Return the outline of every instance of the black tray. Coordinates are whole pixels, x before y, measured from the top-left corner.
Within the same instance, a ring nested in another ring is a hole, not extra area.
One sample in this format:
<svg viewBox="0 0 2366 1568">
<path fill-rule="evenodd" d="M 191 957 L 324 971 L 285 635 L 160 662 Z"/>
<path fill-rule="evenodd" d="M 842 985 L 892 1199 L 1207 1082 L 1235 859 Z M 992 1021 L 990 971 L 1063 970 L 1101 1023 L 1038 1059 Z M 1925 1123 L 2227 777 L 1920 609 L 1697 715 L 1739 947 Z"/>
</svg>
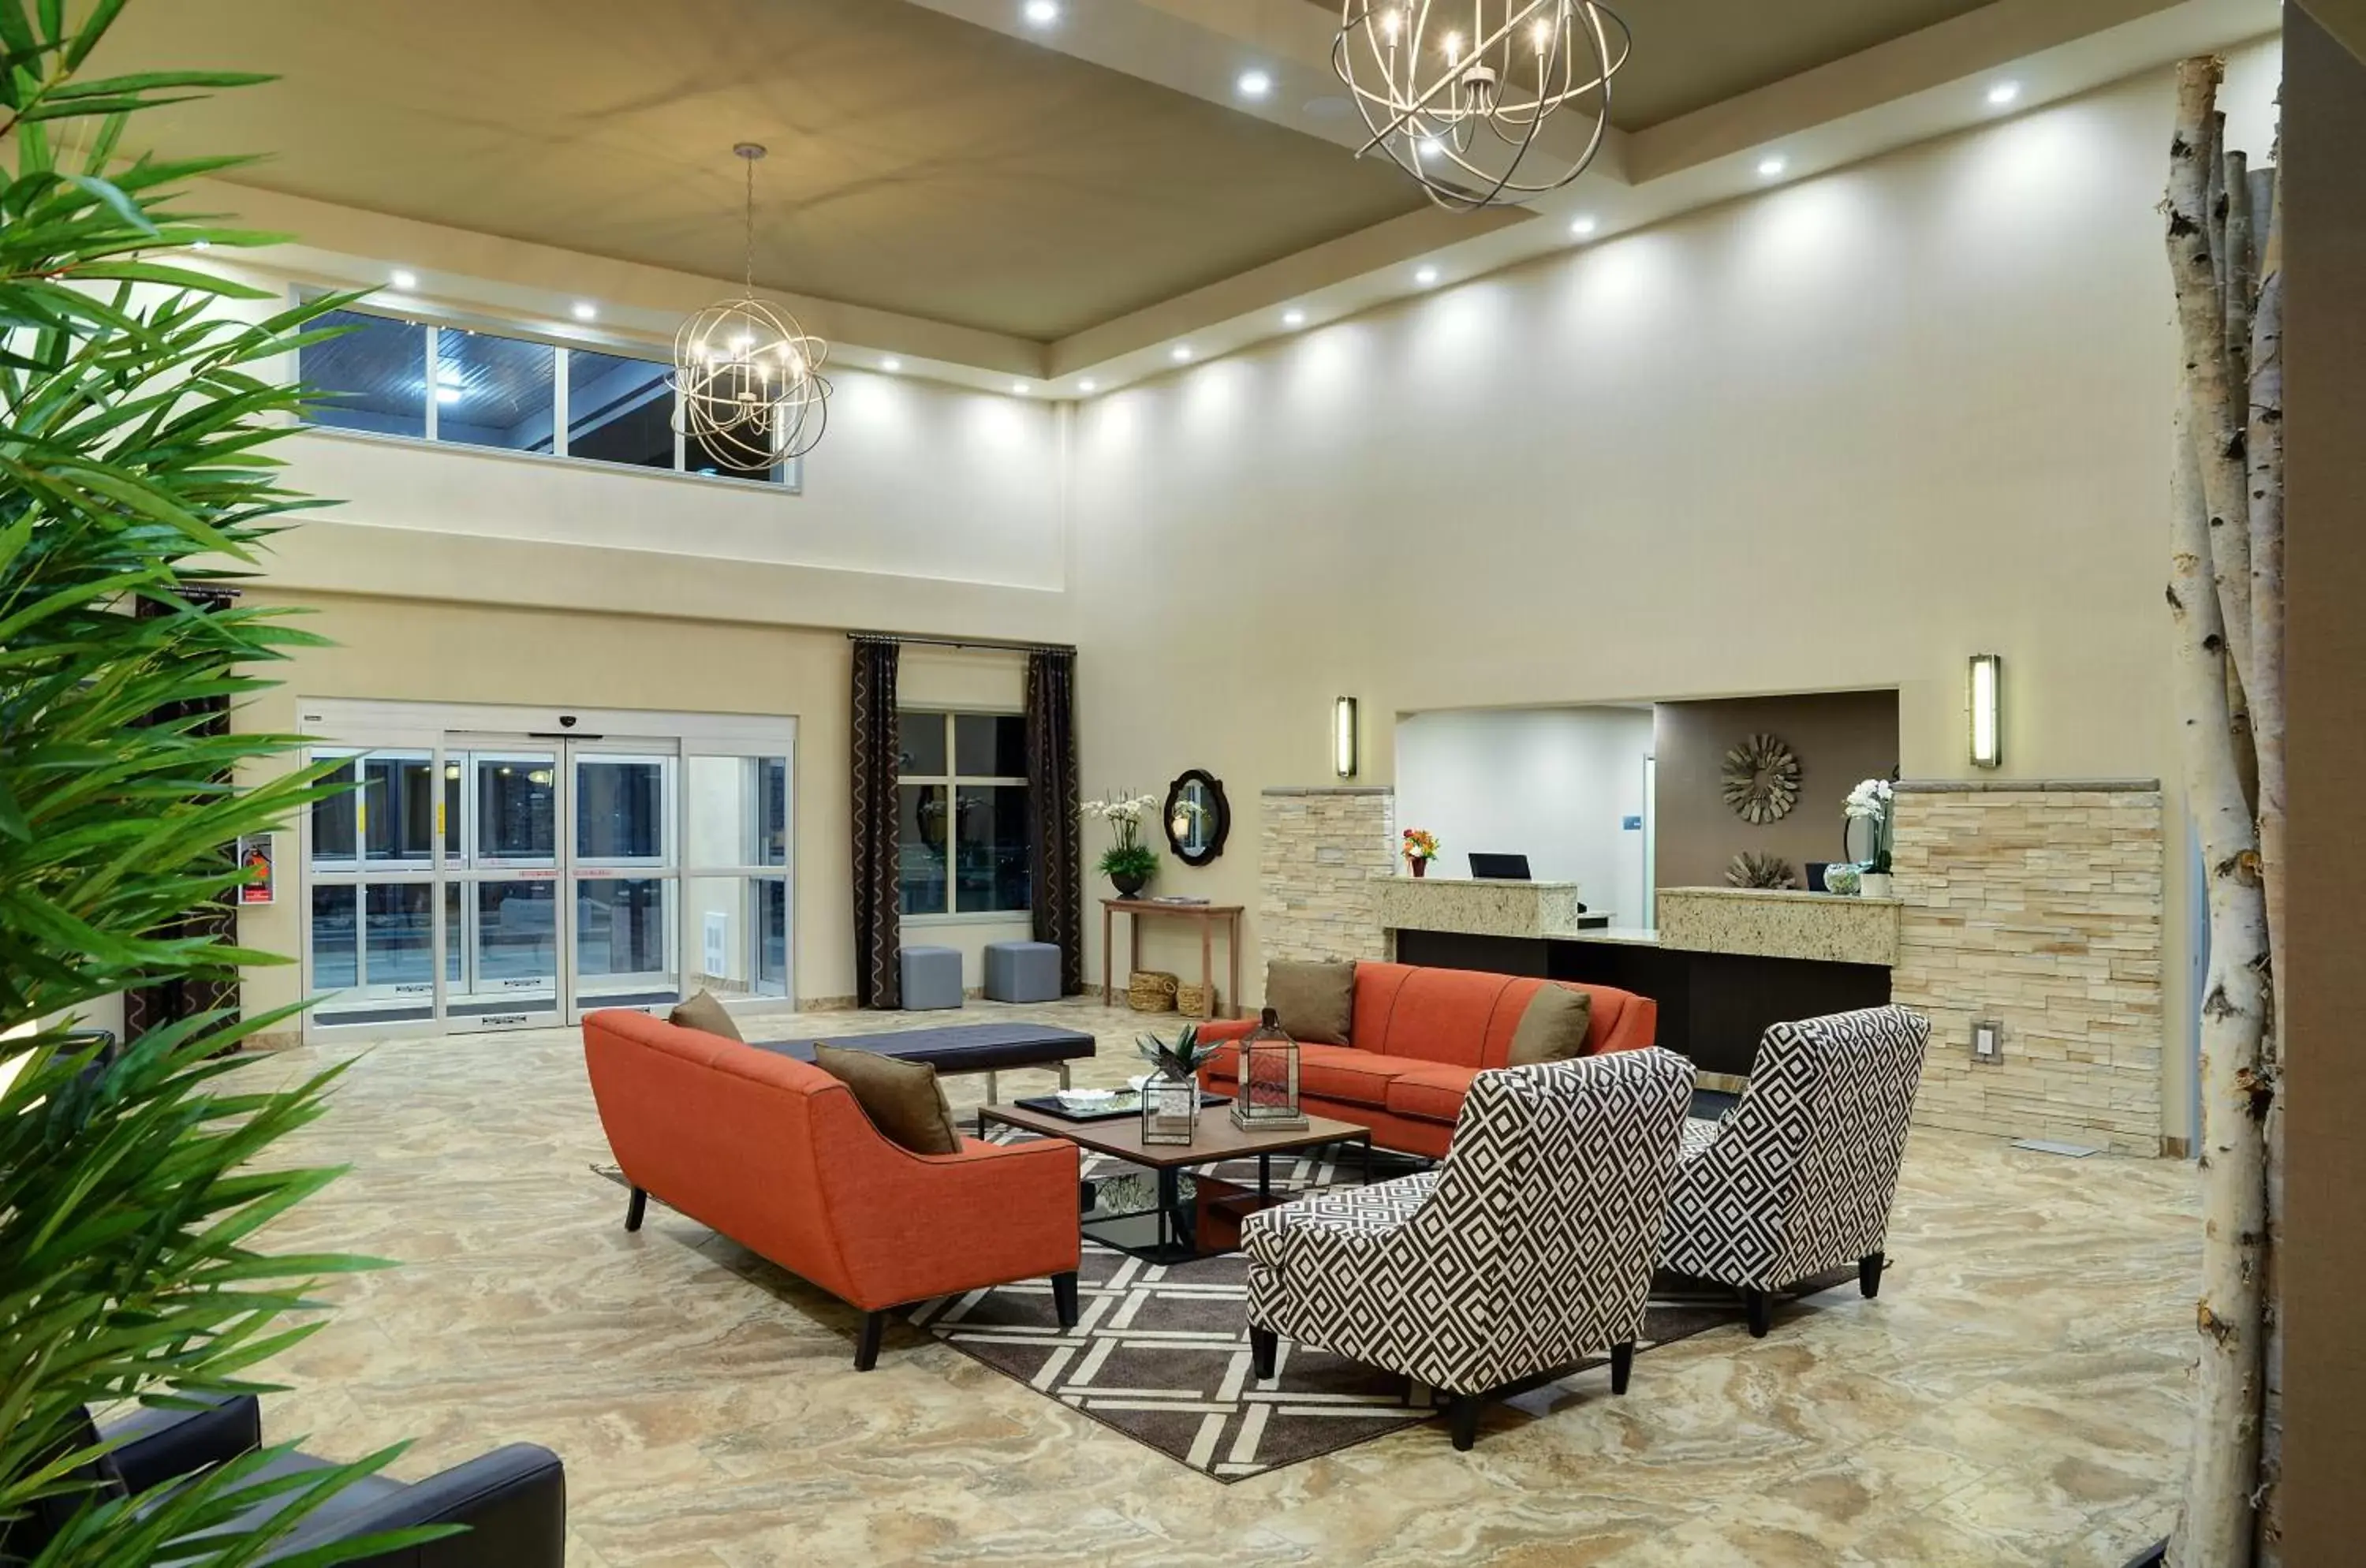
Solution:
<svg viewBox="0 0 2366 1568">
<path fill-rule="evenodd" d="M 1020 1099 L 1013 1102 L 1020 1107 L 1078 1123 L 1087 1123 L 1140 1115 L 1140 1104 L 1138 1091 L 1121 1091 L 1118 1101 L 1106 1109 L 1080 1111 L 1069 1110 L 1054 1095 Z M 1230 1097 L 1202 1091 L 1200 1101 L 1202 1109 L 1231 1104 Z"/>
</svg>

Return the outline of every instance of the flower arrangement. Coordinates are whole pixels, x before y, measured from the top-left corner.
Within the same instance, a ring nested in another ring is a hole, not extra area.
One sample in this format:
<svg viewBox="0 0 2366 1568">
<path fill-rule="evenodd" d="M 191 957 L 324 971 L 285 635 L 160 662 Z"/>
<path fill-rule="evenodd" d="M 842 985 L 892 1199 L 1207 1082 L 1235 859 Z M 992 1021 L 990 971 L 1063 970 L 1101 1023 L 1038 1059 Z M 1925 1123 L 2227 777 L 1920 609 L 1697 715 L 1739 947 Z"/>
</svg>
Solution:
<svg viewBox="0 0 2366 1568">
<path fill-rule="evenodd" d="M 1080 815 L 1087 819 L 1098 818 L 1110 826 L 1114 840 L 1097 861 L 1098 869 L 1121 887 L 1129 881 L 1137 888 L 1157 870 L 1157 854 L 1141 840 L 1141 826 L 1147 814 L 1159 804 L 1155 795 L 1125 795 L 1122 792 L 1110 799 L 1087 801 L 1080 808 Z"/>
<path fill-rule="evenodd" d="M 1403 856 L 1408 863 L 1415 865 L 1435 859 L 1439 852 L 1439 840 L 1429 830 L 1408 827 L 1403 833 Z"/>
<path fill-rule="evenodd" d="M 1894 791 L 1891 780 L 1872 777 L 1862 782 L 1848 794 L 1843 807 L 1845 818 L 1870 821 L 1873 836 L 1871 858 L 1864 864 L 1864 871 L 1884 876 L 1891 873 L 1893 798 Z"/>
<path fill-rule="evenodd" d="M 1190 1079 L 1218 1050 L 1221 1043 L 1203 1043 L 1199 1042 L 1196 1024 L 1183 1026 L 1170 1043 L 1154 1032 L 1144 1032 L 1137 1037 L 1137 1050 L 1141 1056 L 1161 1073 L 1176 1080 Z"/>
</svg>

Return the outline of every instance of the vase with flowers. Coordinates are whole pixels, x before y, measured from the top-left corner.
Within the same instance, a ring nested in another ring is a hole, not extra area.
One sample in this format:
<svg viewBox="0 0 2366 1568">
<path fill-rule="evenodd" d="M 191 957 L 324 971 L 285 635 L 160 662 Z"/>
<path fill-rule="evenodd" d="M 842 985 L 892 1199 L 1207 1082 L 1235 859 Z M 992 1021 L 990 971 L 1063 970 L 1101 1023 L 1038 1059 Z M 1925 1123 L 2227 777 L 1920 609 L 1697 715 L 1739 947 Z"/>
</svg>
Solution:
<svg viewBox="0 0 2366 1568">
<path fill-rule="evenodd" d="M 1843 806 L 1844 818 L 1852 824 L 1862 819 L 1868 824 L 1872 840 L 1868 859 L 1862 863 L 1857 886 L 1859 897 L 1887 898 L 1892 896 L 1892 867 L 1894 787 L 1890 779 L 1870 778 L 1862 782 L 1849 793 Z"/>
<path fill-rule="evenodd" d="M 1141 827 L 1148 813 L 1157 807 L 1159 797 L 1154 795 L 1129 795 L 1122 792 L 1108 799 L 1085 802 L 1079 811 L 1086 819 L 1097 818 L 1108 824 L 1114 840 L 1098 860 L 1097 867 L 1110 882 L 1121 898 L 1138 897 L 1155 873 L 1158 864 L 1156 852 L 1141 840 Z"/>
<path fill-rule="evenodd" d="M 1428 863 L 1437 856 L 1440 845 L 1436 837 L 1426 829 L 1409 828 L 1403 832 L 1402 854 L 1407 863 L 1411 875 L 1416 878 L 1425 877 Z"/>
</svg>

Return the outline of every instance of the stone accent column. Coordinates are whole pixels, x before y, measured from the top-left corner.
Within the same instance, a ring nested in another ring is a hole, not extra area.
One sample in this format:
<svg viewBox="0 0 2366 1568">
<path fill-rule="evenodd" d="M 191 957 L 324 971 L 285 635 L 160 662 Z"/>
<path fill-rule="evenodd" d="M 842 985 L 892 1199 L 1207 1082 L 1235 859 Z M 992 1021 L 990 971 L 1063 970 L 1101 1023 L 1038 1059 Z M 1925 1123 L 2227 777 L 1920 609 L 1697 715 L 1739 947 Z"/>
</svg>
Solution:
<svg viewBox="0 0 2366 1568">
<path fill-rule="evenodd" d="M 1394 874 L 1396 854 L 1393 791 L 1386 786 L 1267 788 L 1261 797 L 1258 935 L 1267 960 L 1384 960 L 1390 956 L 1371 880 Z"/>
<path fill-rule="evenodd" d="M 2042 1137 L 2151 1156 L 2162 1152 L 2164 802 L 2157 781 L 2000 782 L 1899 784 L 1896 799 L 1894 867 L 1903 908 L 1892 999 L 1930 1016 L 1932 1039 L 1913 1117 L 1920 1123 L 2019 1137 Z M 1969 1050 L 1974 1020 L 2002 1023 L 2002 1061 L 1976 1066 Z"/>
</svg>

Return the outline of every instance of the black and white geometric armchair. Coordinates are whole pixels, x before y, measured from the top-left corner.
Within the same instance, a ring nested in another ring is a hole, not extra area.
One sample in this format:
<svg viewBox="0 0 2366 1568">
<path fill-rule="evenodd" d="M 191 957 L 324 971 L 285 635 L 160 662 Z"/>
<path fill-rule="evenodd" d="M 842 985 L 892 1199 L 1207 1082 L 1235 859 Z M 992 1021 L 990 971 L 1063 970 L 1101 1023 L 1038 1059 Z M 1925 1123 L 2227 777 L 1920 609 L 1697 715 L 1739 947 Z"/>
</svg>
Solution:
<svg viewBox="0 0 2366 1568">
<path fill-rule="evenodd" d="M 1279 1337 L 1414 1378 L 1448 1395 L 1454 1447 L 1471 1448 L 1482 1404 L 1509 1386 L 1610 1351 L 1613 1393 L 1624 1393 L 1642 1322 L 1695 1071 L 1672 1051 L 1653 1048 L 1479 1073 L 1460 1110 L 1449 1151 L 1437 1169 L 1369 1187 L 1335 1190 L 1251 1215 L 1243 1226 L 1254 1369 L 1261 1380 L 1274 1376 Z"/>
<path fill-rule="evenodd" d="M 1883 1244 L 1929 1034 L 1928 1020 L 1904 1008 L 1888 1006 L 1772 1026 L 1764 1033 L 1740 1103 L 1718 1122 L 1688 1122 L 1660 1261 L 1675 1272 L 1735 1286 L 1742 1292 L 1753 1337 L 1769 1332 L 1772 1293 L 1853 1261 L 1865 1297 L 1876 1296 L 1885 1262 Z"/>
</svg>

